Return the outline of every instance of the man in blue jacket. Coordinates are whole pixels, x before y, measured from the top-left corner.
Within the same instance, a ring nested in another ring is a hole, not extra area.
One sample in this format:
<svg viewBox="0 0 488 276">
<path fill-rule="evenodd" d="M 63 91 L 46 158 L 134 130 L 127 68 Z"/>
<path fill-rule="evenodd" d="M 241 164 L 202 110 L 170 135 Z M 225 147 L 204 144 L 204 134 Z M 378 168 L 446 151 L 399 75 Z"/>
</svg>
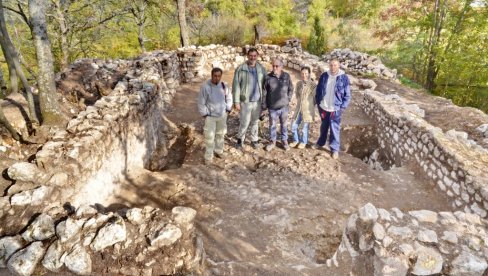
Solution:
<svg viewBox="0 0 488 276">
<path fill-rule="evenodd" d="M 334 59 L 329 62 L 329 71 L 322 74 L 319 80 L 315 95 L 318 108 L 321 119 L 320 136 L 314 148 L 324 147 L 326 143 L 329 130 L 330 128 L 329 144 L 332 158 L 337 160 L 339 156 L 338 154 L 340 147 L 340 125 L 342 116 L 349 103 L 351 98 L 350 85 L 349 79 L 344 71 L 340 70 L 340 62 L 336 59 Z"/>
</svg>

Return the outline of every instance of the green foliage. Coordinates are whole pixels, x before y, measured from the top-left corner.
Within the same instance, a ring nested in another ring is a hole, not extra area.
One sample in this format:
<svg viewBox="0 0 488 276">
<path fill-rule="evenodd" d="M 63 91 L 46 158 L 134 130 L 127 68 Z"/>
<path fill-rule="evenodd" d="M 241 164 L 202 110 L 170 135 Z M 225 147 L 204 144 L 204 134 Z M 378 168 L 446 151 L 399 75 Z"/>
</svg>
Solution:
<svg viewBox="0 0 488 276">
<path fill-rule="evenodd" d="M 317 55 L 323 55 L 325 52 L 325 44 L 324 29 L 321 24 L 320 20 L 318 16 L 317 15 L 314 19 L 314 21 L 313 28 L 308 42 L 307 49 L 310 53 Z"/>
<path fill-rule="evenodd" d="M 399 79 L 402 84 L 411 88 L 417 89 L 421 89 L 422 87 L 421 85 L 406 77 L 402 76 L 400 76 Z"/>
<path fill-rule="evenodd" d="M 241 45 L 253 43 L 257 28 L 262 43 L 280 43 L 291 37 L 300 37 L 310 53 L 320 55 L 333 48 L 349 48 L 378 55 L 387 67 L 396 68 L 403 77 L 399 79 L 407 86 L 419 88 L 418 83 L 426 85 L 429 58 L 434 61 L 430 69 L 434 72 L 435 94 L 451 98 L 457 104 L 475 106 L 487 111 L 488 95 L 486 88 L 488 84 L 488 8 L 472 5 L 473 0 L 439 0 L 440 7 L 435 7 L 435 1 L 383 0 L 187 0 L 187 18 L 192 44 L 202 45 L 211 44 Z M 68 24 L 69 62 L 86 57 L 115 58 L 129 58 L 140 54 L 135 20 L 126 12 L 130 0 L 89 0 L 63 1 L 68 4 L 66 11 Z M 180 38 L 175 1 L 163 1 L 147 0 L 151 3 L 147 8 L 147 19 L 144 26 L 145 47 L 149 51 L 157 49 L 174 49 L 180 46 Z M 36 73 L 36 57 L 29 28 L 17 13 L 6 11 L 8 29 L 15 44 L 29 68 Z M 48 15 L 49 32 L 58 71 L 62 59 L 60 26 L 54 5 Z M 436 12 L 443 11 L 441 25 L 434 25 Z M 14 1 L 3 1 L 11 8 L 18 9 Z M 8 77 L 5 62 L 0 62 L 7 81 Z M 440 30 L 438 38 L 432 39 L 436 26 Z M 62 1 L 50 0 L 53 5 Z M 24 2 L 20 2 L 23 9 L 27 10 Z M 140 4 L 146 0 L 136 0 Z"/>
</svg>

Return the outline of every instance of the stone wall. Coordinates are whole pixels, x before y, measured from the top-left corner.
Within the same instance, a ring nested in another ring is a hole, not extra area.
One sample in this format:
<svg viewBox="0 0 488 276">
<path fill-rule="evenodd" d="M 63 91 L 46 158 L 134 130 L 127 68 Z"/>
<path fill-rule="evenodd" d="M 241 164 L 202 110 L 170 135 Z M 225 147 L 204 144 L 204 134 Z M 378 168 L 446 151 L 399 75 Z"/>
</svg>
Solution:
<svg viewBox="0 0 488 276">
<path fill-rule="evenodd" d="M 333 257 L 325 262 L 332 271 L 344 269 L 356 275 L 390 275 L 394 276 L 409 275 L 486 275 L 488 266 L 488 237 L 486 231 L 488 222 L 477 215 L 461 212 L 434 212 L 426 210 L 412 211 L 405 213 L 395 208 L 388 210 L 377 208 L 369 203 L 350 216 L 344 229 L 341 244 Z"/>
<path fill-rule="evenodd" d="M 281 58 L 284 62 L 285 67 L 295 70 L 300 70 L 301 67 L 308 66 L 314 71 L 316 80 L 324 71 L 328 70 L 328 61 L 332 58 L 338 58 L 341 64 L 341 68 L 351 73 L 357 73 L 361 75 L 375 76 L 396 81 L 396 71 L 388 68 L 383 64 L 379 58 L 362 53 L 352 51 L 348 49 L 337 49 L 321 58 L 303 51 L 299 40 L 291 39 L 283 47 L 276 45 L 261 44 L 254 46 L 247 45 L 243 47 L 236 47 L 219 45 L 199 46 L 200 47 L 191 46 L 177 49 L 178 59 L 180 63 L 181 77 L 182 82 L 200 82 L 209 77 L 212 67 L 219 67 L 225 71 L 231 70 L 235 68 L 246 60 L 245 56 L 248 50 L 253 47 L 257 49 L 260 55 L 259 60 L 266 63 L 277 57 Z"/>
<path fill-rule="evenodd" d="M 76 68 L 90 68 L 90 82 L 81 85 L 97 100 L 68 123 L 66 130 L 57 131 L 49 142 L 43 145 L 31 163 L 23 162 L 15 164 L 8 169 L 8 176 L 15 182 L 0 199 L 0 265 L 7 265 L 12 272 L 29 275 L 36 271 L 43 273 L 47 270 L 62 273 L 68 271 L 79 274 L 98 273 L 127 274 L 167 274 L 197 270 L 203 250 L 193 232 L 194 211 L 180 207 L 167 214 L 161 210 L 151 208 L 123 210 L 117 214 L 88 208 L 86 204 L 102 203 L 117 188 L 116 183 L 125 177 L 128 168 L 162 168 L 165 157 L 181 131 L 164 117 L 164 113 L 181 82 L 199 82 L 208 77 L 212 66 L 230 70 L 245 61 L 245 54 L 250 47 L 232 47 L 212 45 L 204 47 L 190 47 L 171 52 L 156 51 L 129 61 L 116 61 L 84 60 L 78 62 Z M 457 209 L 487 217 L 488 194 L 486 170 L 480 160 L 486 160 L 486 151 L 455 133 L 444 133 L 422 119 L 423 113 L 418 107 L 404 104 L 398 96 L 385 96 L 373 91 L 363 92 L 363 109 L 377 121 L 379 144 L 393 165 L 400 165 L 407 160 L 415 162 L 438 185 L 440 190 L 453 197 L 453 204 Z M 281 47 L 274 45 L 257 45 L 261 60 L 267 62 L 276 57 L 282 57 L 287 68 L 298 70 L 305 65 L 311 66 L 317 77 L 327 68 L 327 61 L 301 51 L 296 47 Z M 362 70 L 370 64 L 380 66 L 381 62 L 362 55 L 353 59 L 351 55 L 340 52 L 341 66 L 348 69 Z M 483 220 L 479 227 L 473 221 L 477 216 L 457 212 L 456 218 L 464 215 L 480 235 L 477 239 L 488 242 L 480 236 L 486 224 Z M 351 82 L 357 88 L 374 88 L 375 84 L 369 80 L 360 80 L 351 76 Z M 406 220 L 394 227 L 419 227 L 419 220 Z M 475 261 L 484 265 L 477 252 L 467 251 L 460 259 L 476 256 Z M 430 230 L 439 232 L 444 227 L 441 220 L 432 222 Z M 118 82 L 112 87 L 110 72 L 116 73 Z M 75 69 L 66 73 L 60 80 L 68 80 Z M 102 85 L 97 85 L 97 76 L 103 79 Z M 100 241 L 105 235 L 113 238 Z M 382 225 L 387 233 L 389 225 Z M 450 270 L 450 264 L 441 268 Z M 385 237 L 376 241 L 384 242 Z"/>
<path fill-rule="evenodd" d="M 487 161 L 488 150 L 466 139 L 464 135 L 451 131 L 444 133 L 441 129 L 431 125 L 423 119 L 423 111 L 414 105 L 406 105 L 398 95 L 385 95 L 375 91 L 367 90 L 361 94 L 364 98 L 362 106 L 367 114 L 372 114 L 371 118 L 378 124 L 376 128 L 378 140 L 381 147 L 380 151 L 387 156 L 386 160 L 390 160 L 393 165 L 401 166 L 405 162 L 414 161 L 422 170 L 438 187 L 440 192 L 444 192 L 453 199 L 452 204 L 455 209 L 477 214 L 483 217 L 487 217 L 488 203 L 488 177 L 485 165 Z"/>
<path fill-rule="evenodd" d="M 35 272 L 43 273 L 47 270 L 62 273 L 68 270 L 76 274 L 83 275 L 106 273 L 130 275 L 141 275 L 187 273 L 197 270 L 204 252 L 193 231 L 194 210 L 181 207 L 173 209 L 172 215 L 153 208 L 122 210 L 117 214 L 106 212 L 102 206 L 98 211 L 86 206 L 94 204 L 102 204 L 117 190 L 117 183 L 126 177 L 128 168 L 158 168 L 163 166 L 164 157 L 180 133 L 179 129 L 165 118 L 164 113 L 174 94 L 179 83 L 179 68 L 176 52 L 155 52 L 130 61 L 126 74 L 110 93 L 89 106 L 69 122 L 65 130 L 58 131 L 36 154 L 34 163 L 23 162 L 15 164 L 8 169 L 8 176 L 15 181 L 8 194 L 0 199 L 2 224 L 0 231 L 0 265 L 17 274 L 30 275 Z"/>
<path fill-rule="evenodd" d="M 183 82 L 201 82 L 210 76 L 211 68 L 218 67 L 226 71 L 231 70 L 245 61 L 241 47 L 237 47 L 218 45 L 210 45 L 208 46 L 200 47 L 191 46 L 177 49 L 177 53 Z"/>
</svg>

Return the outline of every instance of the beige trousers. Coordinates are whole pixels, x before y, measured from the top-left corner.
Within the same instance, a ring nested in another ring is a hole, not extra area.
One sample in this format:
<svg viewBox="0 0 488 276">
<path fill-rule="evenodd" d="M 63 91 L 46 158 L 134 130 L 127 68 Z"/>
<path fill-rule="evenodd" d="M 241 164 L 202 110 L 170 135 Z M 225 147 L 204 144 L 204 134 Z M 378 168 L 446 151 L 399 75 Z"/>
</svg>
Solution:
<svg viewBox="0 0 488 276">
<path fill-rule="evenodd" d="M 219 154 L 223 152 L 224 144 L 224 137 L 227 131 L 227 112 L 223 112 L 225 113 L 220 117 L 215 117 L 207 116 L 205 120 L 204 133 L 206 148 L 204 158 L 207 160 L 212 160 L 213 156 L 214 156 L 214 152 Z"/>
</svg>

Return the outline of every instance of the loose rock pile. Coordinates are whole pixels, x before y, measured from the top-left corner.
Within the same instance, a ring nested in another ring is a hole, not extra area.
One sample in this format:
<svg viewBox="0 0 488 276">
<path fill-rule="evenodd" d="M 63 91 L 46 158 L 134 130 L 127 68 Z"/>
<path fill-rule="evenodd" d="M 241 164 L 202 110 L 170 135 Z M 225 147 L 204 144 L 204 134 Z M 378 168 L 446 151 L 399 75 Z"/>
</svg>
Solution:
<svg viewBox="0 0 488 276">
<path fill-rule="evenodd" d="M 108 95 L 119 81 L 123 78 L 130 65 L 130 61 L 126 60 L 81 59 L 76 61 L 63 71 L 56 75 L 56 84 L 59 91 L 72 102 L 77 102 L 81 101 L 85 104 L 90 105 L 102 97 Z"/>
<path fill-rule="evenodd" d="M 304 51 L 302 49 L 301 40 L 297 38 L 293 38 L 285 41 L 285 45 L 282 47 L 282 51 L 286 53 L 288 53 L 292 51 L 292 49 L 296 49 L 296 51 L 300 52 Z"/>
<path fill-rule="evenodd" d="M 441 273 L 445 275 L 483 275 L 488 267 L 488 237 L 486 232 L 488 222 L 477 215 L 460 212 L 434 212 L 426 210 L 414 211 L 404 213 L 398 209 L 394 208 L 390 210 L 378 209 L 369 203 L 350 216 L 343 234 L 342 241 L 334 257 L 327 261 L 327 265 L 337 267 L 347 264 L 351 266 L 351 271 L 359 272 L 359 275 L 437 275 Z"/>
<path fill-rule="evenodd" d="M 322 58 L 328 61 L 332 59 L 338 59 L 343 67 L 350 72 L 356 73 L 361 76 L 370 76 L 374 75 L 382 78 L 390 80 L 395 81 L 397 77 L 397 69 L 390 69 L 385 66 L 378 57 L 373 56 L 363 53 L 351 50 L 346 48 L 347 49 L 336 49 Z"/>
<path fill-rule="evenodd" d="M 47 271 L 65 274 L 68 270 L 77 275 L 98 275 L 105 273 L 124 275 L 163 275 L 192 272 L 198 269 L 204 253 L 201 242 L 195 237 L 193 223 L 196 211 L 192 209 L 183 207 L 175 207 L 170 215 L 161 210 L 150 207 L 122 210 L 118 213 L 102 213 L 89 206 L 81 206 L 72 214 L 67 217 L 51 216 L 45 213 L 39 214 L 25 230 L 17 235 L 0 238 L 0 267 L 6 267 L 16 275 L 30 275 L 34 273 L 42 274 Z"/>
</svg>

